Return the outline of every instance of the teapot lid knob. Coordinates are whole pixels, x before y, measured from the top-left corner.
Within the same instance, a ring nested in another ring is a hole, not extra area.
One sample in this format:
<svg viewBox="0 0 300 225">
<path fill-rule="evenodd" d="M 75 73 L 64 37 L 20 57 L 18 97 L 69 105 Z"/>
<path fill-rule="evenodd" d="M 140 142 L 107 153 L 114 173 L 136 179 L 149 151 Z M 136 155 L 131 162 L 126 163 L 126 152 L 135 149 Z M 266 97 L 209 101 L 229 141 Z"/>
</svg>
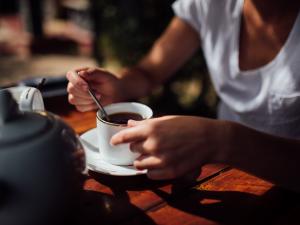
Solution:
<svg viewBox="0 0 300 225">
<path fill-rule="evenodd" d="M 8 90 L 4 90 L 0 92 L 0 125 L 4 125 L 5 123 L 14 119 L 20 116 L 21 113 L 20 112 L 17 104 L 13 98 L 11 94 Z"/>
</svg>

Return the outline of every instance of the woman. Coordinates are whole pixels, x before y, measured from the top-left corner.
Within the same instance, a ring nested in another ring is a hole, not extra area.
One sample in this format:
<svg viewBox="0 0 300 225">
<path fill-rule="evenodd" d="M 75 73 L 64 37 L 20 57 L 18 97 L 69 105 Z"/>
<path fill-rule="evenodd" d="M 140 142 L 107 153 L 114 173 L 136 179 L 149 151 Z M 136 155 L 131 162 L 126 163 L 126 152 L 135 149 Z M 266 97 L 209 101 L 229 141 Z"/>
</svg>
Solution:
<svg viewBox="0 0 300 225">
<path fill-rule="evenodd" d="M 83 79 L 89 80 L 104 104 L 145 96 L 156 86 L 161 84 L 185 63 L 201 45 L 203 50 L 214 86 L 221 99 L 219 110 L 219 121 L 187 116 L 168 116 L 140 122 L 128 121 L 130 128 L 115 135 L 111 140 L 112 144 L 130 143 L 132 150 L 144 154 L 133 164 L 140 169 L 148 169 L 148 176 L 153 179 L 166 179 L 180 176 L 205 164 L 219 162 L 235 166 L 287 187 L 300 190 L 300 183 L 291 177 L 298 178 L 296 173 L 299 169 L 298 163 L 300 155 L 298 149 L 299 141 L 288 138 L 300 138 L 300 73 L 300 45 L 300 30 L 299 1 L 266 0 L 179 0 L 174 3 L 173 8 L 176 15 L 164 33 L 156 42 L 151 50 L 136 67 L 126 69 L 117 76 L 104 70 L 87 68 L 78 70 L 80 77 L 70 71 L 67 75 L 69 81 L 68 90 L 70 103 L 74 104 L 79 111 L 93 110 L 95 106 L 87 93 L 87 86 Z M 288 171 L 290 179 L 285 178 Z"/>
</svg>

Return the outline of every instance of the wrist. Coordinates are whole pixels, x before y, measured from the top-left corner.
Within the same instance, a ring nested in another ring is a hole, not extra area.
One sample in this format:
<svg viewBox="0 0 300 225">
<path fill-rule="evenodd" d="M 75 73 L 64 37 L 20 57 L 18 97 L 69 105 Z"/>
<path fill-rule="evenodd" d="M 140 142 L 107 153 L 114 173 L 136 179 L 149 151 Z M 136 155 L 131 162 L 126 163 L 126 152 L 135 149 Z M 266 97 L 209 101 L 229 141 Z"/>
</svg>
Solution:
<svg viewBox="0 0 300 225">
<path fill-rule="evenodd" d="M 236 134 L 238 131 L 238 124 L 228 121 L 216 121 L 218 122 L 217 137 L 216 144 L 217 144 L 215 153 L 214 162 L 224 164 L 230 164 L 230 160 L 234 154 L 234 146 Z"/>
<path fill-rule="evenodd" d="M 129 100 L 133 98 L 131 98 L 127 89 L 125 83 L 122 78 L 117 78 L 116 85 L 116 92 L 114 102 L 120 102 L 129 101 Z"/>
<path fill-rule="evenodd" d="M 155 86 L 155 85 L 152 79 L 152 75 L 145 69 L 142 69 L 144 68 L 137 66 L 136 66 L 128 68 L 124 68 L 119 79 L 120 83 L 120 85 L 123 90 L 124 95 L 120 96 L 124 99 L 135 99 L 143 97 L 148 95 L 152 91 Z"/>
</svg>

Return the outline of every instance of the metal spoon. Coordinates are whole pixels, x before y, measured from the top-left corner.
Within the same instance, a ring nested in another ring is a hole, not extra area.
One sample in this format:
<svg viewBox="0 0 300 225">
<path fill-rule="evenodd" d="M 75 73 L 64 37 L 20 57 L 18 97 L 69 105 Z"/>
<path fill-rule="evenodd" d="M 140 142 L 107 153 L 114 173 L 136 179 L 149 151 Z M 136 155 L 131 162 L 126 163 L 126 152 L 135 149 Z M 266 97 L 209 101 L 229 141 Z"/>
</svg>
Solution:
<svg viewBox="0 0 300 225">
<path fill-rule="evenodd" d="M 108 115 L 101 103 L 97 98 L 94 92 L 91 88 L 89 82 L 85 79 L 81 77 L 87 84 L 88 86 L 88 91 L 90 95 L 96 104 L 97 106 L 100 110 L 104 116 L 105 120 L 109 122 L 110 122 L 109 116 Z M 75 73 L 79 76 L 81 76 L 77 73 Z"/>
</svg>

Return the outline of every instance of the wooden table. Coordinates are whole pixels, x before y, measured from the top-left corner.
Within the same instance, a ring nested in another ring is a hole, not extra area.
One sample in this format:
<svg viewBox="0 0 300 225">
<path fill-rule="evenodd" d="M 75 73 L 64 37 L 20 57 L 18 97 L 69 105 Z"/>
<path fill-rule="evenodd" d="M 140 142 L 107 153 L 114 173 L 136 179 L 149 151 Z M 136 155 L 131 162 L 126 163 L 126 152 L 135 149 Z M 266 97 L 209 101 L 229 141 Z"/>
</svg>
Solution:
<svg viewBox="0 0 300 225">
<path fill-rule="evenodd" d="M 300 209 L 300 195 L 280 188 L 268 182 L 236 169 L 220 165 L 208 165 L 203 167 L 201 175 L 188 177 L 172 181 L 151 181 L 145 175 L 129 177 L 117 177 L 100 174 L 90 171 L 84 182 L 82 206 L 79 223 L 87 225 L 109 224 L 140 225 L 168 224 L 172 225 L 217 224 L 238 224 L 242 225 L 269 224 L 279 225 L 284 224 L 300 224 L 298 213 Z M 80 113 L 75 111 L 72 107 L 66 105 L 66 98 L 62 99 L 51 99 L 46 101 L 47 109 L 58 114 L 80 134 L 95 127 L 95 112 Z"/>
</svg>

